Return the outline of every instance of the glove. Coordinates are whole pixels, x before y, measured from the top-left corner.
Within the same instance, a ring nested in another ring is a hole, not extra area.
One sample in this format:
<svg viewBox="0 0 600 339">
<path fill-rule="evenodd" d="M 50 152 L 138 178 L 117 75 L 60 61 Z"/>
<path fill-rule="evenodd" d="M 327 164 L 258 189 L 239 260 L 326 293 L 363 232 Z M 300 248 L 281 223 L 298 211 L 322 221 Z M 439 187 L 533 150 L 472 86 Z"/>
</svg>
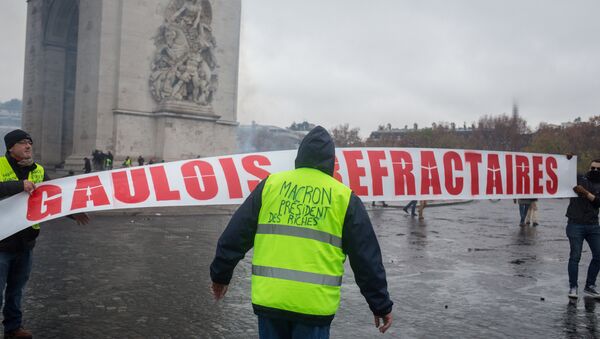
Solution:
<svg viewBox="0 0 600 339">
<path fill-rule="evenodd" d="M 573 188 L 574 192 L 578 194 L 579 196 L 584 197 L 585 197 L 590 194 L 590 192 L 586 190 L 583 186 L 579 185 L 578 185 Z"/>
</svg>

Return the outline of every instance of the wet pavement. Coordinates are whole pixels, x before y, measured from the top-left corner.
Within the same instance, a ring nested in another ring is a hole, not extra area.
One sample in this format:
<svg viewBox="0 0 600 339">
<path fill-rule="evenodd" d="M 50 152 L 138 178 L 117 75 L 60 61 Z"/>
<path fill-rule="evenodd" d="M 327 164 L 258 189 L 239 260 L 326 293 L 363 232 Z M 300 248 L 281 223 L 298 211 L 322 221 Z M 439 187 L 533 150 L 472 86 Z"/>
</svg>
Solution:
<svg viewBox="0 0 600 339">
<path fill-rule="evenodd" d="M 510 201 L 483 201 L 460 205 L 426 208 L 424 222 L 408 217 L 400 208 L 368 208 L 382 247 L 390 291 L 395 304 L 394 325 L 386 335 L 380 335 L 373 326 L 373 319 L 348 269 L 344 280 L 341 307 L 332 325 L 331 338 L 593 338 L 600 336 L 598 320 L 599 303 L 582 299 L 570 304 L 566 296 L 568 284 L 567 280 L 568 242 L 564 233 L 567 200 L 542 200 L 539 204 L 540 225 L 536 227 L 518 227 L 518 208 Z M 212 259 L 216 241 L 230 216 L 226 209 L 213 209 L 203 215 L 157 216 L 146 210 L 151 215 L 119 216 L 95 215 L 91 225 L 78 226 L 66 218 L 46 223 L 35 250 L 34 268 L 24 303 L 26 326 L 33 330 L 36 338 L 257 338 L 257 326 L 249 298 L 250 255 L 239 264 L 224 302 L 215 304 L 210 297 L 208 267 Z M 585 246 L 580 269 L 580 285 L 584 280 L 590 257 L 589 248 Z"/>
</svg>

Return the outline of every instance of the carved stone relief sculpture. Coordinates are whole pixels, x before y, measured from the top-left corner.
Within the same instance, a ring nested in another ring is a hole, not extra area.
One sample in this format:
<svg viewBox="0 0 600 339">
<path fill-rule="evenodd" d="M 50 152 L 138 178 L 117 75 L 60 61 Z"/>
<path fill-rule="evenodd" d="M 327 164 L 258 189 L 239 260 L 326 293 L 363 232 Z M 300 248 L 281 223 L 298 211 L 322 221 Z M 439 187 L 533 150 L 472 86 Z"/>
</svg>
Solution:
<svg viewBox="0 0 600 339">
<path fill-rule="evenodd" d="M 152 69 L 149 81 L 151 94 L 155 101 L 161 105 L 172 103 L 177 104 L 183 104 L 187 107 L 197 106 L 199 112 L 207 113 L 212 112 L 211 104 L 218 86 L 217 64 L 214 52 L 217 45 L 211 29 L 212 16 L 212 6 L 208 0 L 172 0 L 165 12 L 165 19 L 155 38 L 156 53 L 152 65 Z"/>
</svg>

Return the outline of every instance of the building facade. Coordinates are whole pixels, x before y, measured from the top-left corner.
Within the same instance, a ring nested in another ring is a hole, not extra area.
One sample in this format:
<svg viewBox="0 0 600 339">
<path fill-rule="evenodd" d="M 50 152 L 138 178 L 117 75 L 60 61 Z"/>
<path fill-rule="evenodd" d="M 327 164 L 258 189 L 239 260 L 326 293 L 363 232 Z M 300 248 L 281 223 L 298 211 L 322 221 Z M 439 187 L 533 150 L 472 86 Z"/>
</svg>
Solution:
<svg viewBox="0 0 600 339">
<path fill-rule="evenodd" d="M 128 156 L 174 160 L 194 157 L 198 154 L 213 155 L 235 152 L 237 119 L 237 87 L 241 9 L 241 0 L 28 0 L 26 56 L 23 103 L 23 127 L 37 140 L 36 157 L 46 165 L 64 165 L 80 169 L 83 157 L 95 150 L 112 151 L 118 159 Z"/>
</svg>

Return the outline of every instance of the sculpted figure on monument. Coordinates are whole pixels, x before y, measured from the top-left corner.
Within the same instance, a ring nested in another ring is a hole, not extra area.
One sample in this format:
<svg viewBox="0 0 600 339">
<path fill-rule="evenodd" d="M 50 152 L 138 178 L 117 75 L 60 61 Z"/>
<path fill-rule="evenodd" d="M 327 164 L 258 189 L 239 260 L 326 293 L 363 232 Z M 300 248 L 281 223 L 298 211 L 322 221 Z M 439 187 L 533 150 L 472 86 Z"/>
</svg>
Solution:
<svg viewBox="0 0 600 339">
<path fill-rule="evenodd" d="M 178 10 L 173 14 L 169 20 L 173 22 L 184 22 L 186 26 L 193 28 L 197 28 L 199 26 L 202 14 L 202 5 L 196 0 L 185 0 Z"/>
<path fill-rule="evenodd" d="M 172 90 L 173 95 L 172 97 L 178 100 L 183 100 L 192 101 L 201 104 L 206 104 L 205 100 L 200 100 L 202 95 L 206 92 L 207 87 L 202 78 L 203 73 L 200 67 L 202 60 L 198 55 L 192 55 L 187 58 L 185 64 L 179 66 L 176 75 L 177 80 Z"/>
<path fill-rule="evenodd" d="M 155 57 L 150 78 L 150 87 L 152 95 L 157 101 L 161 101 L 166 97 L 171 96 L 177 68 L 177 65 L 182 62 L 189 48 L 183 32 L 173 27 L 162 26 L 164 41 L 159 47 L 159 51 Z"/>
<path fill-rule="evenodd" d="M 168 56 L 172 63 L 179 61 L 189 50 L 190 48 L 186 38 L 184 32 L 175 26 L 165 26 L 165 32 L 164 30 L 165 40 L 165 44 L 163 47 L 164 54 Z"/>
<path fill-rule="evenodd" d="M 217 65 L 214 53 L 216 42 L 210 25 L 212 20 L 212 9 L 209 0 L 172 0 L 165 13 L 165 20 L 161 26 L 155 40 L 157 50 L 152 66 L 152 72 L 149 80 L 150 90 L 153 97 L 158 103 L 173 102 L 189 102 L 204 107 L 209 107 L 214 97 L 218 82 Z"/>
</svg>

